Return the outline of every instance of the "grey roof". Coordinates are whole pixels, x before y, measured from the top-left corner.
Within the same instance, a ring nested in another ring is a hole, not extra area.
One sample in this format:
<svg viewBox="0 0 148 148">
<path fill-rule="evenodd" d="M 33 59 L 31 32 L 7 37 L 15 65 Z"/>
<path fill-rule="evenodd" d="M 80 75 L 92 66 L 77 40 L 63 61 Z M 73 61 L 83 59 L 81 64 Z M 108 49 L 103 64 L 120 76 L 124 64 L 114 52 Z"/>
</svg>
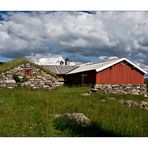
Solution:
<svg viewBox="0 0 148 148">
<path fill-rule="evenodd" d="M 135 64 L 129 60 L 125 58 L 117 58 L 119 59 L 115 59 L 106 61 L 100 63 L 87 65 L 81 66 L 67 73 L 68 74 L 73 74 L 77 73 L 82 72 L 93 70 L 96 70 L 94 71 L 98 72 L 107 68 L 113 65 L 125 60 L 127 62 L 134 66 L 134 67 L 138 69 L 142 72 L 146 74 L 147 72 Z"/>
<path fill-rule="evenodd" d="M 56 74 L 65 74 L 73 70 L 79 66 L 73 65 L 75 66 L 65 65 L 43 65 L 44 68 Z"/>
</svg>

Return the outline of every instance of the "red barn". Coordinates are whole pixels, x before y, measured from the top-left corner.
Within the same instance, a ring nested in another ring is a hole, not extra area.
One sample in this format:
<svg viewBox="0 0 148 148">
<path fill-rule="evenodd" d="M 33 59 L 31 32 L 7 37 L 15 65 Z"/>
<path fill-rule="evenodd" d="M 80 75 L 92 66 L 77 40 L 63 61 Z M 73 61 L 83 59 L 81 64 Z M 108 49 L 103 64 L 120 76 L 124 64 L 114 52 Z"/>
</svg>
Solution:
<svg viewBox="0 0 148 148">
<path fill-rule="evenodd" d="M 100 63 L 87 65 L 80 66 L 66 74 L 66 78 L 70 84 L 143 84 L 144 82 L 144 74 L 148 73 L 147 72 L 129 60 L 125 58 L 117 58 L 119 59 L 108 60 L 110 61 L 105 61 Z"/>
</svg>

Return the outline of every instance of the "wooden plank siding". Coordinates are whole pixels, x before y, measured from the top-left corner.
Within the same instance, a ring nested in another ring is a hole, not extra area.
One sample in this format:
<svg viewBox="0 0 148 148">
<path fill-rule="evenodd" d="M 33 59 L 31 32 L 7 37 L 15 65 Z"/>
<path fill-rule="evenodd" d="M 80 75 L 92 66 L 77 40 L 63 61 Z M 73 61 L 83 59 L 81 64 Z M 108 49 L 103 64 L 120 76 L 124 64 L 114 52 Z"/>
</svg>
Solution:
<svg viewBox="0 0 148 148">
<path fill-rule="evenodd" d="M 140 72 L 140 71 L 136 69 L 132 66 L 128 64 L 129 63 L 122 61 L 124 62 L 121 62 L 112 66 L 113 67 L 110 67 L 97 73 L 96 74 L 96 84 L 143 84 L 144 82 L 144 74 Z"/>
<path fill-rule="evenodd" d="M 73 84 L 95 84 L 96 82 L 96 71 L 95 70 L 93 71 L 88 71 L 74 74 L 66 75 L 65 78 L 66 79 L 68 83 Z M 85 75 L 82 81 L 82 74 Z"/>
</svg>

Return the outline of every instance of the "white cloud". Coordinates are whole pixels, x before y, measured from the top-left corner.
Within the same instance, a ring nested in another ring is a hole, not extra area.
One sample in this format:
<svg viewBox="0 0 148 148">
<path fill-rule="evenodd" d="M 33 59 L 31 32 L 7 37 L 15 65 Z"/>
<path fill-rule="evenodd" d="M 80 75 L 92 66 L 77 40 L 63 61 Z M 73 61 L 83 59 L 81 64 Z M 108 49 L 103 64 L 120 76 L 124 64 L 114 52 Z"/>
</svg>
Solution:
<svg viewBox="0 0 148 148">
<path fill-rule="evenodd" d="M 38 64 L 41 65 L 60 65 L 60 61 L 63 61 L 64 63 L 64 61 L 63 57 L 59 56 L 55 55 L 57 56 L 53 56 L 49 58 L 40 58 Z"/>
<path fill-rule="evenodd" d="M 42 65 L 60 65 L 61 60 L 62 61 L 65 62 L 65 59 L 60 55 L 50 54 L 52 55 L 49 54 L 45 55 L 41 54 L 37 54 L 33 55 L 33 54 L 30 56 L 26 56 L 26 58 L 37 64 Z M 74 65 L 78 63 L 75 62 L 69 61 L 69 65 Z"/>
<path fill-rule="evenodd" d="M 30 56 L 33 55 L 32 58 L 35 62 L 35 58 L 39 55 L 41 55 L 40 60 L 45 63 L 49 62 L 50 64 L 50 59 L 46 59 L 46 54 L 56 54 L 63 55 L 63 52 L 68 54 L 71 57 L 78 59 L 79 55 L 86 57 L 95 56 L 93 57 L 103 56 L 107 57 L 112 56 L 123 56 L 137 62 L 141 62 L 144 64 L 148 64 L 147 55 L 148 57 L 148 12 L 98 12 L 95 14 L 91 14 L 80 12 L 32 12 L 28 13 L 20 12 L 9 12 L 8 15 L 5 15 L 5 19 L 0 23 L 0 53 L 2 56 L 9 57 Z"/>
</svg>

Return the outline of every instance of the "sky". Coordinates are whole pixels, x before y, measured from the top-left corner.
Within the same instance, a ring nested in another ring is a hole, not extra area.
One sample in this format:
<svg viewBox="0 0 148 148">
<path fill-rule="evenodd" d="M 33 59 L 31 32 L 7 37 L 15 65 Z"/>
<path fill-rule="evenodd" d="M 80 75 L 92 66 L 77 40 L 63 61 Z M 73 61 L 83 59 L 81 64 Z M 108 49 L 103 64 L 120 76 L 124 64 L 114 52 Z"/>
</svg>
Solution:
<svg viewBox="0 0 148 148">
<path fill-rule="evenodd" d="M 148 12 L 142 11 L 136 12 L 132 11 L 128 12 L 110 11 L 105 12 L 101 11 L 82 11 L 84 12 L 76 11 L 53 11 L 49 11 L 41 12 L 43 11 L 23 12 L 11 12 L 0 12 L 0 61 L 7 61 L 13 59 L 22 57 L 26 57 L 37 63 L 45 62 L 43 63 L 55 61 L 51 59 L 57 59 L 58 60 L 62 58 L 69 57 L 70 61 L 75 62 L 98 62 L 104 59 L 109 59 L 117 57 L 125 57 L 137 64 L 147 67 L 148 63 Z"/>
</svg>

